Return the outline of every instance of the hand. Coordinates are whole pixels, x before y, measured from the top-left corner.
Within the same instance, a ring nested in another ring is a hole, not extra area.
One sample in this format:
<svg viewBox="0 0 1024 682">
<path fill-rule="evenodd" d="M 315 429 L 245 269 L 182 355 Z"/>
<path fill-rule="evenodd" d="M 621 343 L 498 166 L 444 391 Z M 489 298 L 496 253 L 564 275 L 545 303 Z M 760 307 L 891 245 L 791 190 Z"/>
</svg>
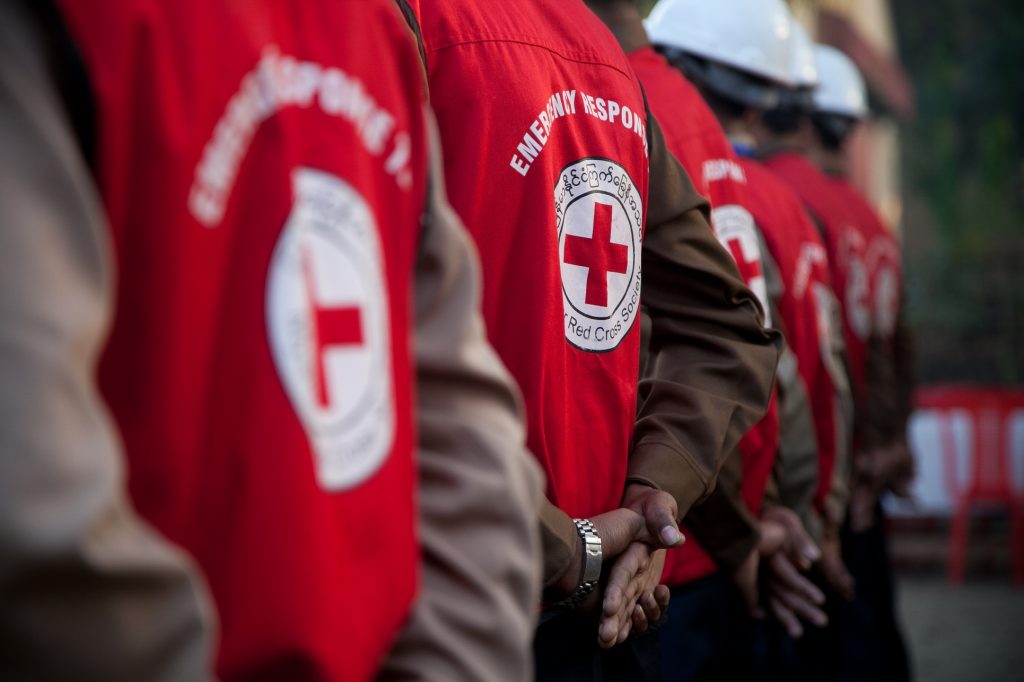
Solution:
<svg viewBox="0 0 1024 682">
<path fill-rule="evenodd" d="M 757 547 L 753 550 L 733 573 L 731 578 L 752 618 L 759 619 L 764 618 L 764 613 L 759 603 L 758 574 L 759 566 L 763 558 L 771 557 L 784 549 L 787 539 L 787 532 L 784 525 L 769 520 L 762 520 L 759 524 L 759 539 Z"/>
<path fill-rule="evenodd" d="M 633 542 L 612 564 L 604 594 L 601 617 L 598 630 L 598 644 L 603 648 L 609 648 L 626 640 L 630 634 L 637 608 L 642 612 L 648 607 L 655 620 L 659 619 L 663 607 L 654 595 L 664 563 L 665 551 L 653 548 L 642 542 Z M 660 591 L 661 601 L 667 606 L 667 588 Z M 639 603 L 646 594 L 650 594 L 646 607 Z M 646 623 L 648 615 L 644 614 L 638 621 Z"/>
<path fill-rule="evenodd" d="M 589 518 L 601 538 L 603 561 L 607 562 L 624 552 L 637 536 L 644 533 L 645 523 L 640 515 L 628 509 L 620 508 Z M 554 587 L 552 591 L 559 598 L 568 597 L 578 588 L 580 577 L 583 573 L 584 553 L 581 546 L 570 564 Z"/>
<path fill-rule="evenodd" d="M 759 605 L 758 580 L 758 570 L 760 559 L 759 549 L 755 547 L 734 571 L 731 576 L 732 581 L 752 618 L 760 619 L 765 616 Z"/>
<path fill-rule="evenodd" d="M 762 539 L 766 534 L 766 527 L 775 527 L 781 529 L 784 535 L 781 551 L 785 553 L 791 563 L 801 570 L 805 572 L 811 568 L 812 564 L 821 558 L 821 551 L 807 532 L 800 517 L 792 510 L 779 505 L 772 505 L 765 508 L 761 516 L 761 525 Z"/>
<path fill-rule="evenodd" d="M 861 533 L 871 528 L 875 520 L 875 509 L 880 496 L 885 488 L 887 460 L 889 459 L 888 448 L 877 448 L 872 450 L 857 453 L 854 458 L 853 474 L 850 488 L 849 519 L 852 530 L 856 533 Z"/>
<path fill-rule="evenodd" d="M 799 618 L 807 620 L 819 627 L 824 627 L 828 622 L 827 615 L 819 608 L 825 603 L 825 595 L 809 580 L 801 574 L 785 552 L 777 552 L 766 561 L 765 578 L 766 600 L 773 615 L 784 627 L 789 635 L 794 638 L 800 638 L 804 631 Z"/>
<path fill-rule="evenodd" d="M 809 570 L 813 562 L 820 559 L 822 553 L 807 533 L 798 515 L 790 509 L 778 505 L 768 507 L 762 512 L 760 549 L 763 559 L 764 572 L 765 599 L 772 613 L 792 637 L 799 638 L 804 632 L 799 618 L 803 618 L 821 627 L 827 624 L 827 615 L 819 608 L 825 601 L 823 593 L 799 572 Z M 782 540 L 771 542 L 766 541 L 772 534 L 781 536 Z"/>
<path fill-rule="evenodd" d="M 887 479 L 889 489 L 900 498 L 909 498 L 911 485 L 916 475 L 916 461 L 908 445 L 905 440 L 900 440 L 893 448 L 893 462 Z"/>
<path fill-rule="evenodd" d="M 855 590 L 855 581 L 846 568 L 842 558 L 838 529 L 827 529 L 822 544 L 821 570 L 827 583 L 843 598 L 848 601 L 852 601 Z"/>
<path fill-rule="evenodd" d="M 654 553 L 648 574 L 649 578 L 645 582 L 644 589 L 639 600 L 634 607 L 632 630 L 634 634 L 643 634 L 653 625 L 658 624 L 666 614 L 670 599 L 670 590 L 666 585 L 658 584 L 662 573 L 667 553 L 664 549 Z"/>
<path fill-rule="evenodd" d="M 666 492 L 638 483 L 630 483 L 626 488 L 623 498 L 623 506 L 634 511 L 645 520 L 644 532 L 637 538 L 641 541 L 656 547 L 673 547 L 682 545 L 685 539 L 678 527 L 678 507 L 674 498 Z"/>
</svg>

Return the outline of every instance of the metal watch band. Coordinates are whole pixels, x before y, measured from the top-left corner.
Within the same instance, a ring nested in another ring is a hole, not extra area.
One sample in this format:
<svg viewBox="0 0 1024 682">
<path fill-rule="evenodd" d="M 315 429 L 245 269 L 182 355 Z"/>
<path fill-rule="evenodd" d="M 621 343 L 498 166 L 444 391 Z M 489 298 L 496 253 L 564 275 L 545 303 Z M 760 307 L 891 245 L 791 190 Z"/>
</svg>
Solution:
<svg viewBox="0 0 1024 682">
<path fill-rule="evenodd" d="M 569 610 L 575 610 L 594 589 L 601 574 L 602 558 L 602 544 L 600 536 L 595 526 L 587 519 L 573 519 L 578 534 L 584 545 L 584 563 L 579 585 L 572 595 L 558 604 L 559 607 Z"/>
</svg>

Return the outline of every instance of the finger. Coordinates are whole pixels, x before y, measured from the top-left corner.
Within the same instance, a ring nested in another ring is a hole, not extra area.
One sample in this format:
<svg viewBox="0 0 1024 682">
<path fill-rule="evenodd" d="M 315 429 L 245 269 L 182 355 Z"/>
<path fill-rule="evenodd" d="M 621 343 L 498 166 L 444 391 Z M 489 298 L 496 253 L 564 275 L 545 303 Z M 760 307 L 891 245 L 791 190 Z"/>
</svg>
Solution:
<svg viewBox="0 0 1024 682">
<path fill-rule="evenodd" d="M 629 636 L 631 631 L 632 623 L 631 619 L 627 619 L 619 632 L 615 644 L 619 644 L 627 640 Z"/>
<path fill-rule="evenodd" d="M 828 617 L 822 610 L 796 593 L 786 590 L 774 590 L 773 595 L 780 601 L 792 612 L 819 627 L 825 627 L 828 623 Z"/>
<path fill-rule="evenodd" d="M 629 583 L 623 595 L 623 610 L 631 610 L 633 606 L 639 599 L 644 590 L 643 580 L 642 579 L 635 579 Z"/>
<path fill-rule="evenodd" d="M 769 607 L 777 620 L 783 625 L 789 636 L 795 639 L 801 638 L 803 634 L 803 628 L 799 621 L 793 613 L 776 598 L 774 596 L 769 598 Z"/>
<path fill-rule="evenodd" d="M 644 541 L 660 546 L 668 547 L 677 546 L 683 543 L 684 539 L 678 527 L 676 499 L 664 491 L 647 488 L 640 496 L 632 498 L 633 508 L 642 514 L 644 519 L 646 534 Z"/>
<path fill-rule="evenodd" d="M 790 542 L 794 553 L 798 559 L 796 563 L 804 570 L 808 570 L 813 563 L 821 559 L 822 553 L 820 549 L 811 537 L 798 517 L 794 514 L 794 519 L 795 523 L 787 527 Z"/>
<path fill-rule="evenodd" d="M 646 632 L 649 626 L 649 620 L 644 608 L 638 603 L 634 608 L 632 616 L 632 631 L 637 634 L 642 634 Z"/>
<path fill-rule="evenodd" d="M 683 544 L 684 540 L 683 535 L 679 530 L 676 518 L 676 505 L 674 499 L 666 493 L 660 493 L 653 496 L 645 508 L 645 517 L 647 521 L 648 529 L 651 534 L 659 539 L 661 544 L 666 547 L 674 547 Z"/>
<path fill-rule="evenodd" d="M 825 594 L 809 580 L 798 572 L 785 557 L 777 556 L 770 561 L 771 579 L 777 581 L 783 588 L 800 594 L 805 598 L 816 604 L 825 604 Z"/>
<path fill-rule="evenodd" d="M 638 603 L 644 613 L 646 620 L 652 623 L 658 622 L 661 618 L 662 614 L 662 609 L 652 592 L 645 592 Z"/>
<path fill-rule="evenodd" d="M 631 547 L 616 559 L 613 564 L 605 590 L 602 612 L 607 616 L 612 616 L 622 608 L 626 591 L 629 585 L 635 578 L 639 569 L 639 558 L 636 551 Z"/>
<path fill-rule="evenodd" d="M 854 598 L 855 592 L 855 582 L 851 575 L 843 566 L 838 566 L 826 576 L 830 583 L 845 600 L 850 601 Z"/>
<path fill-rule="evenodd" d="M 670 602 L 671 594 L 670 589 L 665 585 L 658 585 L 653 592 L 656 601 L 657 601 L 663 612 L 667 611 Z"/>
<path fill-rule="evenodd" d="M 603 648 L 608 648 L 614 645 L 621 625 L 617 617 L 610 617 L 602 619 L 598 632 L 598 645 Z"/>
<path fill-rule="evenodd" d="M 645 592 L 652 592 L 659 583 L 664 570 L 664 567 L 667 554 L 667 550 L 663 549 L 658 549 L 651 554 L 648 566 L 645 570 L 644 589 Z"/>
</svg>

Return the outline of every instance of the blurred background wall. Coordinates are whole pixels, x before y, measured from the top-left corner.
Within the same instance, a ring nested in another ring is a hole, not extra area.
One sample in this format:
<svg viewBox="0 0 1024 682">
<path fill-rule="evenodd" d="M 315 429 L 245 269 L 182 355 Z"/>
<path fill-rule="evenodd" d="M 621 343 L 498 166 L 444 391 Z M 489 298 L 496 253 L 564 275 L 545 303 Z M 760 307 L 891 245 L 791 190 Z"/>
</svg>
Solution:
<svg viewBox="0 0 1024 682">
<path fill-rule="evenodd" d="M 851 56 L 864 73 L 870 89 L 873 117 L 858 135 L 853 148 L 854 179 L 904 241 L 910 321 L 917 334 L 917 368 L 921 383 L 965 382 L 1004 386 L 1024 384 L 1024 73 L 1024 1 L 1007 0 L 789 0 L 798 17 L 819 41 L 835 45 Z M 640 2 L 646 12 L 655 3 Z"/>
</svg>

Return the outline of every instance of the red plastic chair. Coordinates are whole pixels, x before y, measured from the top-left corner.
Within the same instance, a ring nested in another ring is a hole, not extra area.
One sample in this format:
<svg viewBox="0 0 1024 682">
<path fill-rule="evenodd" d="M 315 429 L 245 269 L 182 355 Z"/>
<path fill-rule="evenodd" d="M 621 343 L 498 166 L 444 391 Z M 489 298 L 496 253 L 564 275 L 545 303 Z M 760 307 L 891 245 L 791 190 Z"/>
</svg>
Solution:
<svg viewBox="0 0 1024 682">
<path fill-rule="evenodd" d="M 1014 583 L 1024 586 L 1024 494 L 1014 489 L 1012 444 L 1009 437 L 1013 412 L 1024 409 L 1024 392 L 994 388 L 967 386 L 934 386 L 920 389 L 915 396 L 918 409 L 936 411 L 939 418 L 940 440 L 947 486 L 953 503 L 948 580 L 951 584 L 960 584 L 964 580 L 971 511 L 976 506 L 1003 507 L 1011 514 L 1011 546 Z M 970 426 L 971 456 L 968 481 L 958 481 L 956 450 L 952 417 L 957 412 L 967 413 Z"/>
</svg>

